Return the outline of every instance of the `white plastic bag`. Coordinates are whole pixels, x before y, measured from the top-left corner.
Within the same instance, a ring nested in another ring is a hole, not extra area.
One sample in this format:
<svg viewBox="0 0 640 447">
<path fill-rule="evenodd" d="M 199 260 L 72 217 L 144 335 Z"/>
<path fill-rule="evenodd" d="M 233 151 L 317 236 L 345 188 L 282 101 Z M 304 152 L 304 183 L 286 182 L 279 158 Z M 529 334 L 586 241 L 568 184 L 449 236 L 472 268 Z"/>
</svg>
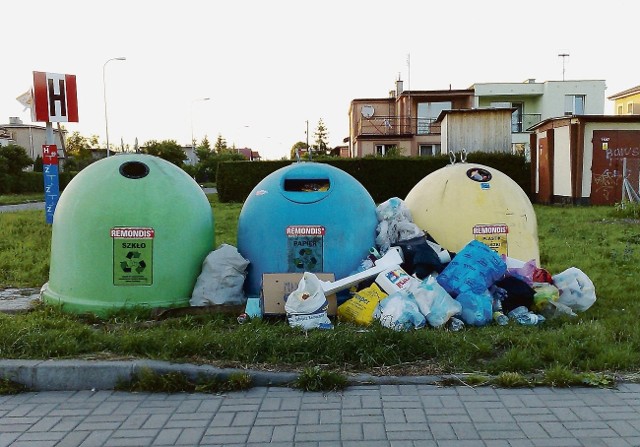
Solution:
<svg viewBox="0 0 640 447">
<path fill-rule="evenodd" d="M 424 235 L 424 231 L 419 228 L 413 221 L 410 210 L 402 200 L 394 196 L 376 207 L 376 213 L 379 223 L 376 229 L 377 235 L 375 242 L 380 248 L 381 254 L 385 254 L 391 245 L 399 241 L 410 239 L 419 236 Z"/>
<path fill-rule="evenodd" d="M 227 244 L 221 244 L 217 249 L 213 251 L 205 258 L 201 273 L 197 279 L 190 301 L 191 306 L 201 306 L 227 304 L 232 305 L 243 304 L 247 301 L 243 291 L 243 287 L 246 275 L 246 271 L 249 261 L 243 258 L 235 247 Z"/>
<path fill-rule="evenodd" d="M 321 282 L 315 274 L 309 272 L 305 272 L 302 277 L 296 290 L 290 293 L 285 302 L 285 310 L 290 327 L 299 327 L 305 330 L 315 329 L 316 328 L 329 329 L 333 327 L 331 322 L 327 315 L 328 303 L 323 291 Z"/>
<path fill-rule="evenodd" d="M 585 311 L 591 307 L 596 300 L 595 287 L 593 283 L 587 275 L 579 269 L 575 267 L 571 267 L 566 270 L 558 274 L 552 276 L 554 285 L 559 289 L 560 295 L 557 303 L 566 305 L 574 311 L 578 312 Z"/>
</svg>

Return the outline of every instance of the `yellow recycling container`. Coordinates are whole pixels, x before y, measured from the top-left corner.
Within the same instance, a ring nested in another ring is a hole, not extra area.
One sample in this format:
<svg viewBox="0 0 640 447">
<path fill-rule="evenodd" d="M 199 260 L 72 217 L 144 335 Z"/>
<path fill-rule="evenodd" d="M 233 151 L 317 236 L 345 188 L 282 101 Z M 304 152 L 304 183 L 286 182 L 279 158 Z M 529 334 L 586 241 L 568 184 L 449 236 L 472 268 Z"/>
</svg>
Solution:
<svg viewBox="0 0 640 447">
<path fill-rule="evenodd" d="M 452 252 L 458 252 L 473 239 L 483 242 L 499 254 L 526 262 L 533 259 L 540 267 L 536 216 L 532 205 L 526 194 L 518 184 L 505 174 L 494 168 L 479 164 L 467 163 L 450 164 L 426 176 L 414 186 L 405 199 L 405 203 L 411 212 L 414 222 L 423 230 L 427 232 L 443 247 Z"/>
</svg>

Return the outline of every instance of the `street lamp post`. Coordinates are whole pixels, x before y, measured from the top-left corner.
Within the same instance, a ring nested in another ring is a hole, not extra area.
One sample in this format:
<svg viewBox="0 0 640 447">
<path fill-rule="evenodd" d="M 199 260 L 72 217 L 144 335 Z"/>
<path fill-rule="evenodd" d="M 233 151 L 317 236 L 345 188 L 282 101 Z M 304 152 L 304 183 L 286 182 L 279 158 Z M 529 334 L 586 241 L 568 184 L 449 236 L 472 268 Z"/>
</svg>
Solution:
<svg viewBox="0 0 640 447">
<path fill-rule="evenodd" d="M 103 65 L 103 91 L 104 105 L 105 123 L 106 145 L 106 155 L 108 158 L 110 150 L 108 128 L 108 120 L 107 105 L 106 82 L 106 67 L 109 62 L 114 60 L 123 61 L 127 59 L 124 57 L 118 57 L 116 58 L 112 58 L 107 60 Z"/>
<path fill-rule="evenodd" d="M 195 140 L 194 136 L 193 115 L 193 107 L 196 101 L 209 101 L 211 97 L 205 97 L 203 98 L 194 99 L 191 104 L 191 136 L 192 148 L 195 152 Z"/>
</svg>

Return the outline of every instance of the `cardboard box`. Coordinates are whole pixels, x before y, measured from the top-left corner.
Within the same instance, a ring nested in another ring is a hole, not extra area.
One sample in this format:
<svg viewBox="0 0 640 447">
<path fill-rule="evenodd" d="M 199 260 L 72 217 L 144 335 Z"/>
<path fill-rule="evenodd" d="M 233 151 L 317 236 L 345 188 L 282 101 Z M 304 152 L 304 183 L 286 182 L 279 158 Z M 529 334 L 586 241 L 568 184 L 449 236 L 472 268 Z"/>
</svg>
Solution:
<svg viewBox="0 0 640 447">
<path fill-rule="evenodd" d="M 285 310 L 284 308 L 286 299 L 290 293 L 296 290 L 303 275 L 302 273 L 265 273 L 262 277 L 262 287 L 261 306 L 263 315 L 285 315 Z M 335 294 L 326 297 L 329 304 L 327 312 L 329 316 L 335 316 L 337 311 L 337 298 Z M 321 281 L 334 281 L 336 276 L 332 273 L 314 273 Z"/>
</svg>

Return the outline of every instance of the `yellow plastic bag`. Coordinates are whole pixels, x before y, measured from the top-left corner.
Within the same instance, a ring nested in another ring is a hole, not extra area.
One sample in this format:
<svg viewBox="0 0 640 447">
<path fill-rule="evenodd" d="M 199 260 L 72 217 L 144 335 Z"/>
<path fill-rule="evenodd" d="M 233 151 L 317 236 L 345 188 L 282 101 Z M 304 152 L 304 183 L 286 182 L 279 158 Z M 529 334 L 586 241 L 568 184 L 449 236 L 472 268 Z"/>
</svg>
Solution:
<svg viewBox="0 0 640 447">
<path fill-rule="evenodd" d="M 373 313 L 379 302 L 388 295 L 383 291 L 374 283 L 372 285 L 357 292 L 349 299 L 342 304 L 337 309 L 337 316 L 342 321 L 349 321 L 361 325 L 368 325 L 372 323 L 373 319 Z"/>
</svg>

